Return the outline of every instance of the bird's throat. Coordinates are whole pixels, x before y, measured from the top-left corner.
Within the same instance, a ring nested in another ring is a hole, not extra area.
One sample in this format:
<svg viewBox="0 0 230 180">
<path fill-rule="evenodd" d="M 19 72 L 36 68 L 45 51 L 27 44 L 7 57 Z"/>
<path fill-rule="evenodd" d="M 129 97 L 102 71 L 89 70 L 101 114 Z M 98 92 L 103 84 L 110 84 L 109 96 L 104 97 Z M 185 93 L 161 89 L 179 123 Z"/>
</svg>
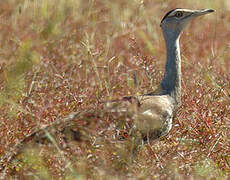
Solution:
<svg viewBox="0 0 230 180">
<path fill-rule="evenodd" d="M 164 94 L 168 94 L 174 99 L 177 104 L 180 104 L 181 98 L 181 59 L 180 54 L 179 39 L 179 35 L 178 37 L 172 38 L 169 39 L 165 38 L 167 54 L 165 70 L 165 74 L 163 79 L 161 83 L 161 86 L 163 90 Z"/>
</svg>

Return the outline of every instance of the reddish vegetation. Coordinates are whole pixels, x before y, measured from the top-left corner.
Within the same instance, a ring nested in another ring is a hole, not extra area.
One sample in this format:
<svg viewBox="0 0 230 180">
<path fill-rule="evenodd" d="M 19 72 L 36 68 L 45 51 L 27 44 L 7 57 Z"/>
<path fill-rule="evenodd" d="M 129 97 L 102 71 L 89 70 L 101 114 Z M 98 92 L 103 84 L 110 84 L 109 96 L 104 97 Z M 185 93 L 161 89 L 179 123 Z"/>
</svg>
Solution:
<svg viewBox="0 0 230 180">
<path fill-rule="evenodd" d="M 230 62 L 229 43 L 230 39 L 229 18 L 226 6 L 220 7 L 226 1 L 217 1 L 210 7 L 218 11 L 195 21 L 185 31 L 181 39 L 182 65 L 183 78 L 182 83 L 183 89 L 182 104 L 174 121 L 173 128 L 169 135 L 150 145 L 141 145 L 133 154 L 132 139 L 129 135 L 129 119 L 112 114 L 102 112 L 103 108 L 102 102 L 109 99 L 115 99 L 125 95 L 136 94 L 143 94 L 152 90 L 161 80 L 164 72 L 165 54 L 164 44 L 159 25 L 161 18 L 167 10 L 177 7 L 192 7 L 188 2 L 180 1 L 154 2 L 149 0 L 143 1 L 125 1 L 119 0 L 115 2 L 105 1 L 49 1 L 40 4 L 36 1 L 17 2 L 13 0 L 0 2 L 1 25 L 0 30 L 1 34 L 0 51 L 0 112 L 0 157 L 4 157 L 5 153 L 13 150 L 14 145 L 23 139 L 33 131 L 64 117 L 74 111 L 80 111 L 88 109 L 97 111 L 74 119 L 76 130 L 73 137 L 64 138 L 60 135 L 54 136 L 48 142 L 28 144 L 20 154 L 11 162 L 1 161 L 8 169 L 4 172 L 7 177 L 17 177 L 22 178 L 38 177 L 42 179 L 59 178 L 88 178 L 95 179 L 116 177 L 121 178 L 155 178 L 159 179 L 192 177 L 197 178 L 214 177 L 227 178 L 230 174 Z M 193 8 L 206 7 L 204 3 L 192 5 Z"/>
</svg>

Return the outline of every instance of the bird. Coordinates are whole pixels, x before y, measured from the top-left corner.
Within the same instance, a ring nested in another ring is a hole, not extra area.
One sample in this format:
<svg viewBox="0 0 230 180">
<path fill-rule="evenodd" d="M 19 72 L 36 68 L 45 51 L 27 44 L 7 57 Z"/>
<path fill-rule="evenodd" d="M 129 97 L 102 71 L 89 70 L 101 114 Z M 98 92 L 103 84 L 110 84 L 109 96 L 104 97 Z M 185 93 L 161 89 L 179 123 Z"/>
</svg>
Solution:
<svg viewBox="0 0 230 180">
<path fill-rule="evenodd" d="M 179 106 L 181 105 L 181 59 L 179 42 L 182 32 L 189 22 L 199 16 L 205 15 L 213 12 L 216 10 L 210 9 L 193 10 L 187 9 L 177 8 L 169 11 L 165 15 L 161 21 L 160 26 L 164 37 L 166 48 L 166 60 L 165 71 L 164 76 L 157 90 L 147 94 L 135 96 L 126 96 L 119 99 L 120 100 L 108 101 L 106 104 L 106 108 L 111 112 L 125 112 L 134 119 L 133 124 L 134 129 L 141 133 L 142 140 L 146 141 L 159 139 L 159 138 L 168 134 L 172 127 L 173 121 Z"/>
<path fill-rule="evenodd" d="M 144 141 L 154 140 L 159 138 L 168 134 L 172 127 L 173 119 L 178 108 L 181 102 L 181 62 L 179 42 L 180 36 L 183 30 L 191 20 L 196 17 L 214 12 L 214 9 L 193 10 L 177 8 L 168 12 L 163 18 L 160 24 L 165 41 L 167 54 L 166 59 L 165 72 L 164 77 L 160 84 L 159 88 L 155 91 L 147 94 L 136 96 L 127 96 L 123 97 L 119 100 L 109 101 L 106 104 L 105 108 L 111 112 L 125 112 L 134 119 L 134 123 L 133 127 L 140 133 Z M 23 139 L 15 144 L 11 151 L 6 151 L 8 152 L 0 157 L 0 171 L 5 172 L 8 167 L 7 163 L 11 161 L 22 148 L 21 146 L 25 144 L 31 140 L 31 137 L 36 136 L 35 141 L 44 137 L 43 134 L 55 127 L 63 127 L 67 129 L 66 131 L 60 128 L 62 132 L 72 132 L 72 134 L 77 140 L 79 133 L 73 129 L 68 130 L 71 125 L 71 124 L 75 118 L 79 118 L 90 112 L 95 112 L 91 109 L 80 112 L 75 112 L 70 114 L 66 118 L 58 120 L 53 124 L 34 131 L 28 135 Z M 6 163 L 2 162 L 6 161 Z"/>
</svg>

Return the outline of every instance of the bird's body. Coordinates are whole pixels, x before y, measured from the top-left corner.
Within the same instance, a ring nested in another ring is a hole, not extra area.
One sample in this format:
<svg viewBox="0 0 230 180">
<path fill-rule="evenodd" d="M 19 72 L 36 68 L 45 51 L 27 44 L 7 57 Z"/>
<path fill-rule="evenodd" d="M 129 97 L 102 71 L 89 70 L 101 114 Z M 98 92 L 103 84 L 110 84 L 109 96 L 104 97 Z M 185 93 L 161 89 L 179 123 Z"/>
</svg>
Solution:
<svg viewBox="0 0 230 180">
<path fill-rule="evenodd" d="M 167 134 L 170 130 L 172 126 L 172 120 L 174 111 L 175 103 L 175 102 L 171 96 L 167 95 L 163 95 L 159 96 L 139 96 L 138 98 L 140 105 L 133 114 L 134 114 L 134 123 L 138 130 L 147 137 L 150 138 L 157 138 Z"/>
<path fill-rule="evenodd" d="M 147 95 L 123 97 L 121 100 L 107 103 L 107 107 L 112 111 L 125 112 L 134 118 L 134 126 L 143 136 L 149 139 L 156 139 L 167 134 L 171 130 L 173 117 L 181 101 L 181 59 L 180 54 L 179 39 L 182 31 L 189 21 L 194 18 L 198 16 L 213 12 L 215 11 L 210 9 L 200 10 L 175 9 L 168 12 L 164 17 L 161 22 L 161 26 L 165 41 L 167 54 L 164 79 L 161 82 L 160 87 L 157 93 L 153 92 Z"/>
</svg>

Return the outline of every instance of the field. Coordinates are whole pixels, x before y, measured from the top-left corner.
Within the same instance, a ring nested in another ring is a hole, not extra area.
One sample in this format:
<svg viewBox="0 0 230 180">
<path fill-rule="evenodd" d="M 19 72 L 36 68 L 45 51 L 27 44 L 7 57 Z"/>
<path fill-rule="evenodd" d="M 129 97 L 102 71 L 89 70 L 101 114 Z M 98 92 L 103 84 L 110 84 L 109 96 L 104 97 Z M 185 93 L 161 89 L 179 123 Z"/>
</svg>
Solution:
<svg viewBox="0 0 230 180">
<path fill-rule="evenodd" d="M 113 1 L 101 0 L 9 0 L 0 2 L 0 147 L 0 175 L 2 179 L 128 179 L 228 179 L 230 175 L 230 16 L 230 4 L 228 0 L 197 1 L 181 0 L 119 0 Z M 169 134 L 154 142 L 137 146 L 133 142 L 135 137 L 130 135 L 130 121 L 126 117 L 113 113 L 104 112 L 103 102 L 129 95 L 137 95 L 151 92 L 160 82 L 164 74 L 165 59 L 166 55 L 164 41 L 160 27 L 160 22 L 165 13 L 176 7 L 194 9 L 213 8 L 216 12 L 196 19 L 186 28 L 180 40 L 180 44 L 182 56 L 182 103 L 173 122 L 173 127 Z M 79 112 L 64 128 L 54 124 L 57 120 L 61 121 L 72 112 Z M 30 136 L 35 132 L 40 132 L 40 134 Z M 71 125 L 71 129 L 65 128 Z M 20 144 L 20 148 L 14 145 Z"/>
</svg>

